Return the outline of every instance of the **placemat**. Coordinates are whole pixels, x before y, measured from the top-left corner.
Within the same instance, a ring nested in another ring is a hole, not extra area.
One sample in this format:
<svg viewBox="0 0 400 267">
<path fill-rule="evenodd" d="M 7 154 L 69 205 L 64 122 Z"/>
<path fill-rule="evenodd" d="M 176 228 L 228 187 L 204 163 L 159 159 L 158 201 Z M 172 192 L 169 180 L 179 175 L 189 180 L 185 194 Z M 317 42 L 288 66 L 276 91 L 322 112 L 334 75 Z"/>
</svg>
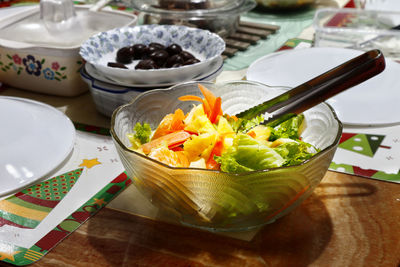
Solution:
<svg viewBox="0 0 400 267">
<path fill-rule="evenodd" d="M 66 237 L 74 231 L 127 187 L 131 182 L 124 171 L 107 129 L 80 124 L 76 124 L 77 132 L 73 153 L 66 163 L 55 173 L 43 181 L 21 191 L 0 200 L 0 260 L 15 265 L 25 265 L 30 264 L 40 259 Z"/>
</svg>

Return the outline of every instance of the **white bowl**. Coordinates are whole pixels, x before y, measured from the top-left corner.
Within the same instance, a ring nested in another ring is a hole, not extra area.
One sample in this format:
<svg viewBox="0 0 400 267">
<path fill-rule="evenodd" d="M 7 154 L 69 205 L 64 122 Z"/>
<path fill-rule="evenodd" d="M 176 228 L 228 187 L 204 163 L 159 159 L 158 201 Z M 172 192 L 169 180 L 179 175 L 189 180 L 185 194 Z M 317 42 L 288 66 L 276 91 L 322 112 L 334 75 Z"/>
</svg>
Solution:
<svg viewBox="0 0 400 267">
<path fill-rule="evenodd" d="M 87 83 L 97 110 L 100 113 L 110 118 L 114 110 L 120 106 L 128 103 L 134 99 L 140 94 L 144 92 L 149 90 L 169 87 L 169 85 L 163 86 L 156 86 L 152 87 L 144 86 L 136 86 L 134 87 L 130 86 L 118 85 L 106 82 L 99 80 L 95 77 L 88 73 L 86 68 L 88 63 L 86 63 L 84 67 L 81 68 L 80 73 L 83 81 Z M 211 73 L 208 75 L 195 80 L 199 81 L 214 81 L 218 75 L 222 72 L 223 63 Z"/>
<path fill-rule="evenodd" d="M 176 83 L 196 77 L 208 71 L 210 64 L 218 60 L 220 56 L 225 49 L 225 43 L 222 38 L 215 34 L 205 30 L 183 26 L 171 25 L 142 25 L 133 27 L 125 27 L 100 33 L 93 36 L 83 43 L 80 50 L 80 54 L 84 59 L 95 67 L 102 75 L 113 80 L 124 83 L 141 84 L 149 84 Z M 153 42 L 160 43 L 167 46 L 173 43 L 180 45 L 182 49 L 193 54 L 201 62 L 176 68 L 168 68 L 144 70 L 135 70 L 135 66 L 138 62 L 138 60 L 126 65 L 129 69 L 114 68 L 106 66 L 108 62 L 115 62 L 116 53 L 118 49 L 140 43 L 147 45 Z"/>
<path fill-rule="evenodd" d="M 119 82 L 106 77 L 94 67 L 94 66 L 87 62 L 85 65 L 85 69 L 88 74 L 95 79 L 103 82 L 121 86 L 136 87 L 146 88 L 165 87 L 171 86 L 177 83 L 151 83 L 145 84 L 133 83 L 129 83 Z M 218 71 L 222 70 L 224 61 L 221 55 L 217 60 L 213 60 L 209 66 L 208 70 L 200 75 L 193 78 L 187 78 L 179 82 L 185 82 L 193 80 L 203 80 L 207 79 L 212 76 Z"/>
<path fill-rule="evenodd" d="M 86 85 L 79 76 L 79 70 L 82 66 L 82 60 L 79 54 L 80 45 L 91 36 L 96 33 L 114 28 L 135 25 L 137 21 L 136 15 L 114 10 L 108 11 L 90 12 L 88 6 L 76 6 L 77 22 L 81 26 L 80 30 L 73 29 L 73 35 L 68 32 L 63 32 L 53 36 L 41 22 L 39 5 L 30 7 L 20 7 L 4 8 L 5 15 L 0 14 L 0 81 L 14 87 L 41 93 L 63 96 L 76 96 L 88 90 Z"/>
</svg>

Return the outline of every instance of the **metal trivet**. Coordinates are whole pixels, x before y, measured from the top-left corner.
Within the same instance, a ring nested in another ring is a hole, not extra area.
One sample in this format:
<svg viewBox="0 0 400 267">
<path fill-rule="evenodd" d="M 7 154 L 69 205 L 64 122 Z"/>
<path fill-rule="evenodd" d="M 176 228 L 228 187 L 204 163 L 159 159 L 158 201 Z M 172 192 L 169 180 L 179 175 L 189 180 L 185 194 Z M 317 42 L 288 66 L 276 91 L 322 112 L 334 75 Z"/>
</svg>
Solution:
<svg viewBox="0 0 400 267">
<path fill-rule="evenodd" d="M 269 35 L 273 34 L 280 29 L 280 26 L 268 24 L 256 23 L 240 21 L 236 32 L 227 37 L 223 38 L 226 44 L 226 48 L 222 55 L 224 59 L 234 56 L 238 51 L 244 51 L 248 49 L 252 45 L 256 44 L 260 39 L 266 39 Z"/>
</svg>

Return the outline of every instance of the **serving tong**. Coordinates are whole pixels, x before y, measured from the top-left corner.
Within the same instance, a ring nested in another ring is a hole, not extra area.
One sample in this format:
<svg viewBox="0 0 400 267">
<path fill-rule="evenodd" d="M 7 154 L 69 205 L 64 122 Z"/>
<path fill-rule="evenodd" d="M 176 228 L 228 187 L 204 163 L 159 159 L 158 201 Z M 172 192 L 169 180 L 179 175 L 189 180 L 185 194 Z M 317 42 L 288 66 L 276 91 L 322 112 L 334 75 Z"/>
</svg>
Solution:
<svg viewBox="0 0 400 267">
<path fill-rule="evenodd" d="M 262 114 L 266 114 L 263 124 L 268 124 L 274 121 L 282 121 L 302 112 L 324 101 L 343 91 L 361 83 L 373 77 L 382 72 L 385 68 L 385 60 L 381 50 L 375 49 L 366 52 L 316 77 L 280 95 L 265 102 L 237 114 L 236 117 L 243 119 L 251 119 Z"/>
</svg>

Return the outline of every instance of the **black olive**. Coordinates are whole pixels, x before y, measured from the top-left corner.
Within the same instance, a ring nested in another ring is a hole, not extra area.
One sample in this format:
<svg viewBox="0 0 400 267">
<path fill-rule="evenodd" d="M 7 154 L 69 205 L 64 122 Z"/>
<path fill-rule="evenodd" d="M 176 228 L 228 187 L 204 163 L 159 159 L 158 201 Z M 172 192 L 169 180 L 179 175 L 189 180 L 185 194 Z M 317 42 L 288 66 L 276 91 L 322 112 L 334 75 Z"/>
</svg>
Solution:
<svg viewBox="0 0 400 267">
<path fill-rule="evenodd" d="M 122 48 L 121 48 L 117 51 L 116 60 L 119 63 L 128 64 L 132 62 L 132 51 L 131 47 L 124 47 Z"/>
<path fill-rule="evenodd" d="M 124 64 L 115 62 L 108 62 L 107 66 L 110 67 L 117 68 L 128 69 Z"/>
<path fill-rule="evenodd" d="M 169 55 L 166 50 L 158 50 L 153 52 L 148 56 L 160 67 L 162 67 L 166 61 L 168 59 Z"/>
<path fill-rule="evenodd" d="M 183 64 L 184 62 L 183 58 L 178 54 L 176 54 L 172 56 L 167 59 L 165 66 L 168 68 L 172 67 L 174 64 L 178 63 Z"/>
<path fill-rule="evenodd" d="M 142 59 L 146 57 L 147 57 L 148 51 L 148 47 L 146 45 L 142 44 L 136 44 L 132 46 L 133 50 L 133 59 Z"/>
<path fill-rule="evenodd" d="M 153 54 L 152 53 L 160 50 L 160 49 L 154 46 L 150 47 L 150 45 L 148 48 L 147 55 Z"/>
<path fill-rule="evenodd" d="M 166 48 L 166 51 L 171 55 L 173 55 L 178 54 L 182 52 L 182 50 L 181 46 L 178 46 L 180 45 L 173 43 L 175 44 L 172 44 Z"/>
<path fill-rule="evenodd" d="M 191 59 L 189 59 L 184 62 L 183 65 L 189 65 L 194 64 L 199 62 L 201 61 L 195 58 Z"/>
<path fill-rule="evenodd" d="M 180 54 L 184 60 L 184 61 L 195 58 L 192 54 L 186 51 L 182 51 L 181 53 L 180 51 Z"/>
<path fill-rule="evenodd" d="M 152 47 L 150 48 L 155 48 L 157 50 L 165 50 L 166 48 L 165 46 L 159 43 L 153 42 L 154 43 L 150 43 L 148 46 L 149 48 Z"/>
<path fill-rule="evenodd" d="M 145 59 L 140 61 L 139 62 L 135 67 L 135 69 L 155 69 L 159 68 L 155 62 L 153 60 L 149 59 Z"/>
</svg>

